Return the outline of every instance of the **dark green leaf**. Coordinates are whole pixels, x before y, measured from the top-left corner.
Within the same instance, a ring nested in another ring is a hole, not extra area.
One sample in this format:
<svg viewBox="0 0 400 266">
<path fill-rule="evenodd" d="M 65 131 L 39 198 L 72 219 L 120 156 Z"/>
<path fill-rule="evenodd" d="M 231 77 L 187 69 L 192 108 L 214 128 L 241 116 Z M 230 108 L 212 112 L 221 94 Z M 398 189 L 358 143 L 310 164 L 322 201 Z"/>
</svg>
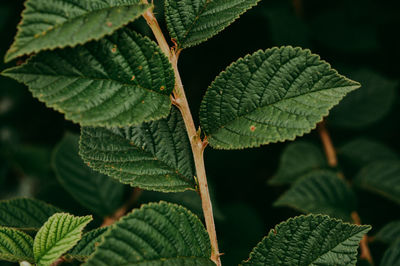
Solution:
<svg viewBox="0 0 400 266">
<path fill-rule="evenodd" d="M 103 234 L 108 230 L 108 227 L 103 227 L 88 232 L 82 236 L 82 238 L 74 248 L 68 252 L 68 256 L 71 256 L 80 260 L 85 260 L 94 252 L 97 245 L 101 242 Z"/>
<path fill-rule="evenodd" d="M 395 242 L 395 241 L 400 239 L 400 220 L 396 221 L 394 221 L 385 225 L 384 227 L 379 230 L 375 237 L 376 240 L 384 242 L 389 244 Z"/>
<path fill-rule="evenodd" d="M 396 242 L 388 248 L 384 254 L 384 255 L 380 264 L 380 266 L 399 266 L 400 264 L 400 240 L 399 240 Z"/>
<path fill-rule="evenodd" d="M 33 245 L 33 239 L 28 235 L 22 232 L 15 229 L 10 228 L 0 227 L 0 260 L 4 260 L 12 262 L 19 262 L 23 261 L 34 262 L 33 249 L 32 251 Z"/>
</svg>

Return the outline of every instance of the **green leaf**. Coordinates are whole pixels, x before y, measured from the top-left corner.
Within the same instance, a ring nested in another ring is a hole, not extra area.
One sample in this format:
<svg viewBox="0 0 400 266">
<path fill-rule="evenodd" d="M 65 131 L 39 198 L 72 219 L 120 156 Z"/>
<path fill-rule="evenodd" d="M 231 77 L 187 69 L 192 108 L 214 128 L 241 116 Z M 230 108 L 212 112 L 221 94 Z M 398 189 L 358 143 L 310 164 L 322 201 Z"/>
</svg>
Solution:
<svg viewBox="0 0 400 266">
<path fill-rule="evenodd" d="M 38 266 L 50 265 L 62 255 L 74 246 L 81 239 L 82 231 L 87 224 L 92 220 L 91 216 L 76 217 L 66 213 L 57 213 L 52 216 L 49 219 L 38 232 L 34 240 L 33 248 L 35 260 Z"/>
<path fill-rule="evenodd" d="M 94 171 L 84 164 L 78 153 L 79 151 L 79 136 L 70 134 L 66 134 L 54 151 L 53 162 L 54 169 L 60 182 L 67 191 L 79 202 L 88 209 L 103 217 L 112 214 L 118 207 L 122 206 L 124 198 L 124 185 L 106 176 Z"/>
<path fill-rule="evenodd" d="M 396 160 L 397 161 L 380 161 L 372 163 L 365 167 L 359 172 L 354 181 L 354 184 L 369 191 L 377 193 L 399 204 L 400 204 L 400 161 Z"/>
<path fill-rule="evenodd" d="M 274 204 L 276 206 L 287 206 L 305 213 L 327 214 L 332 217 L 336 217 L 349 222 L 351 221 L 351 212 L 356 209 L 356 198 L 353 192 L 347 184 L 343 180 L 339 178 L 335 172 L 331 171 L 321 171 L 317 170 L 310 173 L 303 177 L 292 185 L 290 189 L 277 200 Z"/>
<path fill-rule="evenodd" d="M 119 126 L 139 124 L 145 121 L 154 120 L 168 116 L 171 104 L 169 95 L 174 87 L 174 74 L 168 59 L 153 41 L 127 29 L 123 29 L 97 42 L 91 42 L 82 46 L 60 50 L 42 52 L 31 59 L 23 65 L 5 70 L 2 75 L 11 77 L 28 85 L 34 96 L 56 110 L 65 113 L 65 117 L 82 125 L 99 126 Z"/>
<path fill-rule="evenodd" d="M 318 215 L 308 215 L 292 218 L 278 225 L 273 229 L 269 233 L 252 251 L 248 260 L 242 263 L 245 265 L 272 265 L 276 266 L 285 265 L 355 265 L 357 258 L 357 253 L 358 245 L 364 234 L 365 234 L 372 228 L 369 226 L 359 226 L 341 222 L 340 220 L 333 219 L 328 216 Z"/>
<path fill-rule="evenodd" d="M 345 98 L 341 104 L 334 108 L 332 110 L 328 120 L 330 125 L 343 128 L 362 128 L 370 125 L 382 119 L 391 109 L 395 101 L 397 94 L 396 92 L 399 81 L 389 79 L 375 72 L 368 69 L 363 69 L 349 74 L 350 77 L 359 81 L 363 86 L 358 90 L 351 93 Z"/>
<path fill-rule="evenodd" d="M 387 249 L 381 261 L 380 266 L 399 266 L 400 258 L 400 240 L 398 241 L 397 241 Z"/>
<path fill-rule="evenodd" d="M 236 20 L 243 13 L 257 4 L 260 0 L 203 0 L 165 0 L 165 12 L 167 25 L 171 36 L 178 44 L 179 48 L 187 48 L 203 42 L 217 34 Z"/>
<path fill-rule="evenodd" d="M 395 242 L 395 241 L 400 239 L 400 220 L 396 221 L 394 221 L 387 224 L 384 227 L 379 230 L 375 237 L 376 240 L 384 242 L 389 244 Z"/>
<path fill-rule="evenodd" d="M 193 159 L 190 145 L 182 118 L 178 110 L 173 108 L 168 118 L 136 126 L 121 128 L 99 128 L 83 127 L 81 131 L 80 154 L 86 163 L 94 169 L 117 179 L 124 183 L 145 189 L 167 192 L 174 192 L 183 191 L 187 189 L 194 189 L 195 185 L 194 177 L 195 173 Z"/>
<path fill-rule="evenodd" d="M 361 137 L 346 143 L 339 148 L 337 152 L 339 157 L 344 160 L 349 161 L 359 167 L 364 166 L 375 161 L 388 160 L 395 160 L 400 158 L 393 150 L 381 143 L 373 140 Z"/>
<path fill-rule="evenodd" d="M 323 117 L 328 115 L 329 110 L 335 105 L 349 92 L 359 87 L 358 83 L 345 78 L 332 69 L 329 64 L 307 50 L 288 46 L 260 51 L 240 59 L 231 65 L 215 79 L 207 91 L 200 108 L 200 121 L 211 146 L 218 149 L 240 149 L 250 147 L 256 147 L 265 144 L 288 140 L 293 140 L 297 137 L 310 132 Z"/>
<path fill-rule="evenodd" d="M 12 262 L 18 262 L 25 261 L 34 262 L 33 253 L 33 239 L 28 235 L 22 232 L 15 229 L 10 228 L 0 227 L 0 260 L 4 260 Z"/>
<path fill-rule="evenodd" d="M 15 199 L 0 201 L 0 226 L 15 228 L 23 230 L 38 230 L 48 219 L 51 216 L 55 213 L 60 212 L 61 210 L 42 201 L 34 199 L 22 198 L 17 198 Z"/>
<path fill-rule="evenodd" d="M 90 40 L 98 40 L 137 18 L 152 6 L 143 4 L 138 0 L 99 0 L 91 1 L 69 0 L 28 0 L 25 4 L 25 9 L 22 14 L 22 20 L 19 25 L 17 34 L 14 42 L 4 58 L 6 62 L 23 55 L 40 52 L 38 51 L 82 44 Z"/>
<path fill-rule="evenodd" d="M 324 155 L 319 147 L 312 143 L 300 140 L 289 144 L 286 146 L 280 158 L 279 166 L 277 172 L 274 177 L 269 180 L 269 184 L 284 184 L 291 183 L 295 181 L 302 176 L 312 171 L 317 169 L 326 168 L 327 164 Z"/>
<path fill-rule="evenodd" d="M 118 265 L 216 265 L 210 261 L 211 251 L 210 243 L 208 235 L 199 219 L 188 210 L 180 206 L 164 202 L 143 205 L 139 210 L 135 210 L 113 225 L 104 235 L 104 239 L 85 265 L 87 266 Z"/>
<path fill-rule="evenodd" d="M 96 246 L 101 242 L 103 234 L 108 230 L 108 227 L 103 227 L 90 231 L 82 236 L 82 238 L 74 248 L 68 252 L 68 256 L 73 256 L 71 257 L 76 258 L 82 261 L 87 259 L 95 250 Z"/>
</svg>

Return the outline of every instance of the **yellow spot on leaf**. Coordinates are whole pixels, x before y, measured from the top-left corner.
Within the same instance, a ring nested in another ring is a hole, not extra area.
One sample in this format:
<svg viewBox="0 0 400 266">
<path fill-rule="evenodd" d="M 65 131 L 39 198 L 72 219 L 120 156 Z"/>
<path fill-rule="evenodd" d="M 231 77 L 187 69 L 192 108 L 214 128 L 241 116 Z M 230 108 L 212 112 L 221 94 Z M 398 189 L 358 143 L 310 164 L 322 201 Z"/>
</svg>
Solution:
<svg viewBox="0 0 400 266">
<path fill-rule="evenodd" d="M 139 66 L 138 69 L 141 70 L 144 68 L 141 66 Z"/>
<path fill-rule="evenodd" d="M 134 74 L 131 79 L 132 82 L 135 78 Z"/>
<path fill-rule="evenodd" d="M 253 133 L 256 129 L 257 128 L 253 125 L 252 126 L 251 124 L 250 129 Z"/>
<path fill-rule="evenodd" d="M 115 53 L 117 50 L 117 45 L 114 45 L 112 49 L 111 48 L 112 53 Z"/>
<path fill-rule="evenodd" d="M 161 86 L 160 89 L 161 91 L 165 90 L 165 86 Z"/>
<path fill-rule="evenodd" d="M 112 22 L 108 21 L 107 20 L 106 24 L 109 28 L 110 27 L 112 26 Z"/>
</svg>

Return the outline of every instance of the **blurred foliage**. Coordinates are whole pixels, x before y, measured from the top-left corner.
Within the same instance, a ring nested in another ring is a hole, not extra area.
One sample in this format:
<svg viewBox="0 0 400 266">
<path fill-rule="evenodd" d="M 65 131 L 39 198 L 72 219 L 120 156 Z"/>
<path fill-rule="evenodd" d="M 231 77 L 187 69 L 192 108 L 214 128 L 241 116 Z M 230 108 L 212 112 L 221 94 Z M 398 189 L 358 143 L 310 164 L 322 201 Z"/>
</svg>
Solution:
<svg viewBox="0 0 400 266">
<path fill-rule="evenodd" d="M 181 74 L 196 121 L 200 102 L 206 89 L 217 74 L 233 61 L 249 53 L 274 46 L 287 45 L 299 46 L 310 49 L 332 64 L 337 70 L 362 83 L 363 87 L 346 97 L 342 104 L 333 110 L 327 122 L 333 142 L 339 150 L 340 169 L 348 179 L 352 179 L 371 159 L 367 156 L 358 161 L 356 150 L 361 143 L 352 148 L 345 145 L 359 138 L 365 138 L 379 144 L 378 153 L 400 154 L 400 99 L 398 95 L 400 80 L 400 39 L 397 32 L 400 27 L 400 2 L 393 0 L 323 0 L 264 0 L 255 8 L 243 15 L 241 19 L 215 37 L 200 45 L 183 51 L 180 57 Z M 77 202 L 59 183 L 51 166 L 51 153 L 67 131 L 79 133 L 79 126 L 65 120 L 63 116 L 33 98 L 27 88 L 7 78 L 0 77 L 0 200 L 22 196 L 38 198 L 77 215 L 90 214 L 88 210 Z M 273 208 L 273 203 L 288 187 L 271 186 L 266 183 L 277 171 L 282 151 L 290 143 L 279 143 L 242 151 L 219 151 L 208 148 L 205 155 L 208 175 L 213 187 L 217 223 L 223 263 L 230 266 L 239 263 L 265 234 L 278 223 L 300 213 L 285 207 Z M 372 225 L 374 234 L 386 224 L 399 218 L 399 205 L 381 196 L 356 188 L 357 208 L 363 223 Z M 0 27 L 2 38 L 0 45 L 0 54 L 2 58 L 13 39 L 23 6 L 23 1 L 1 0 L 0 5 Z M 145 192 L 140 202 L 152 201 L 162 199 L 180 203 L 200 214 L 199 203 L 190 199 L 188 191 L 184 197 L 171 199 L 171 195 Z M 388 245 L 372 242 L 370 246 L 375 262 L 379 264 Z M 140 32 L 152 36 L 141 18 L 129 26 Z M 162 1 L 155 0 L 156 13 L 165 32 L 166 28 L 163 20 Z M 300 139 L 310 141 L 322 148 L 317 133 L 314 131 Z M 374 153 L 376 146 L 366 147 L 361 154 Z M 93 227 L 102 223 L 102 217 L 96 217 Z M 1 70 L 17 63 L 13 62 L 6 65 L 0 62 Z M 385 255 L 385 260 L 389 260 L 389 255 Z"/>
</svg>

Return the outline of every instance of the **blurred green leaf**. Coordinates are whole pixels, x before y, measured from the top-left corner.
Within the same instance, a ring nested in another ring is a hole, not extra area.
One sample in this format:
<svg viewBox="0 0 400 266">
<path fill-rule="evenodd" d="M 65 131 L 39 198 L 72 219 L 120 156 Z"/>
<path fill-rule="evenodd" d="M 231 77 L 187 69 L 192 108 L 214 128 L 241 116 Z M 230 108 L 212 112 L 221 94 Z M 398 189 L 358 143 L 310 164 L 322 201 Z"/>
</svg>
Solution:
<svg viewBox="0 0 400 266">
<path fill-rule="evenodd" d="M 400 240 L 398 240 L 387 249 L 381 261 L 380 266 L 399 266 L 400 264 Z"/>
<path fill-rule="evenodd" d="M 396 221 L 394 221 L 387 224 L 382 228 L 381 228 L 375 236 L 375 238 L 376 240 L 384 242 L 388 244 L 395 242 L 396 240 L 400 240 L 400 220 Z"/>
</svg>

